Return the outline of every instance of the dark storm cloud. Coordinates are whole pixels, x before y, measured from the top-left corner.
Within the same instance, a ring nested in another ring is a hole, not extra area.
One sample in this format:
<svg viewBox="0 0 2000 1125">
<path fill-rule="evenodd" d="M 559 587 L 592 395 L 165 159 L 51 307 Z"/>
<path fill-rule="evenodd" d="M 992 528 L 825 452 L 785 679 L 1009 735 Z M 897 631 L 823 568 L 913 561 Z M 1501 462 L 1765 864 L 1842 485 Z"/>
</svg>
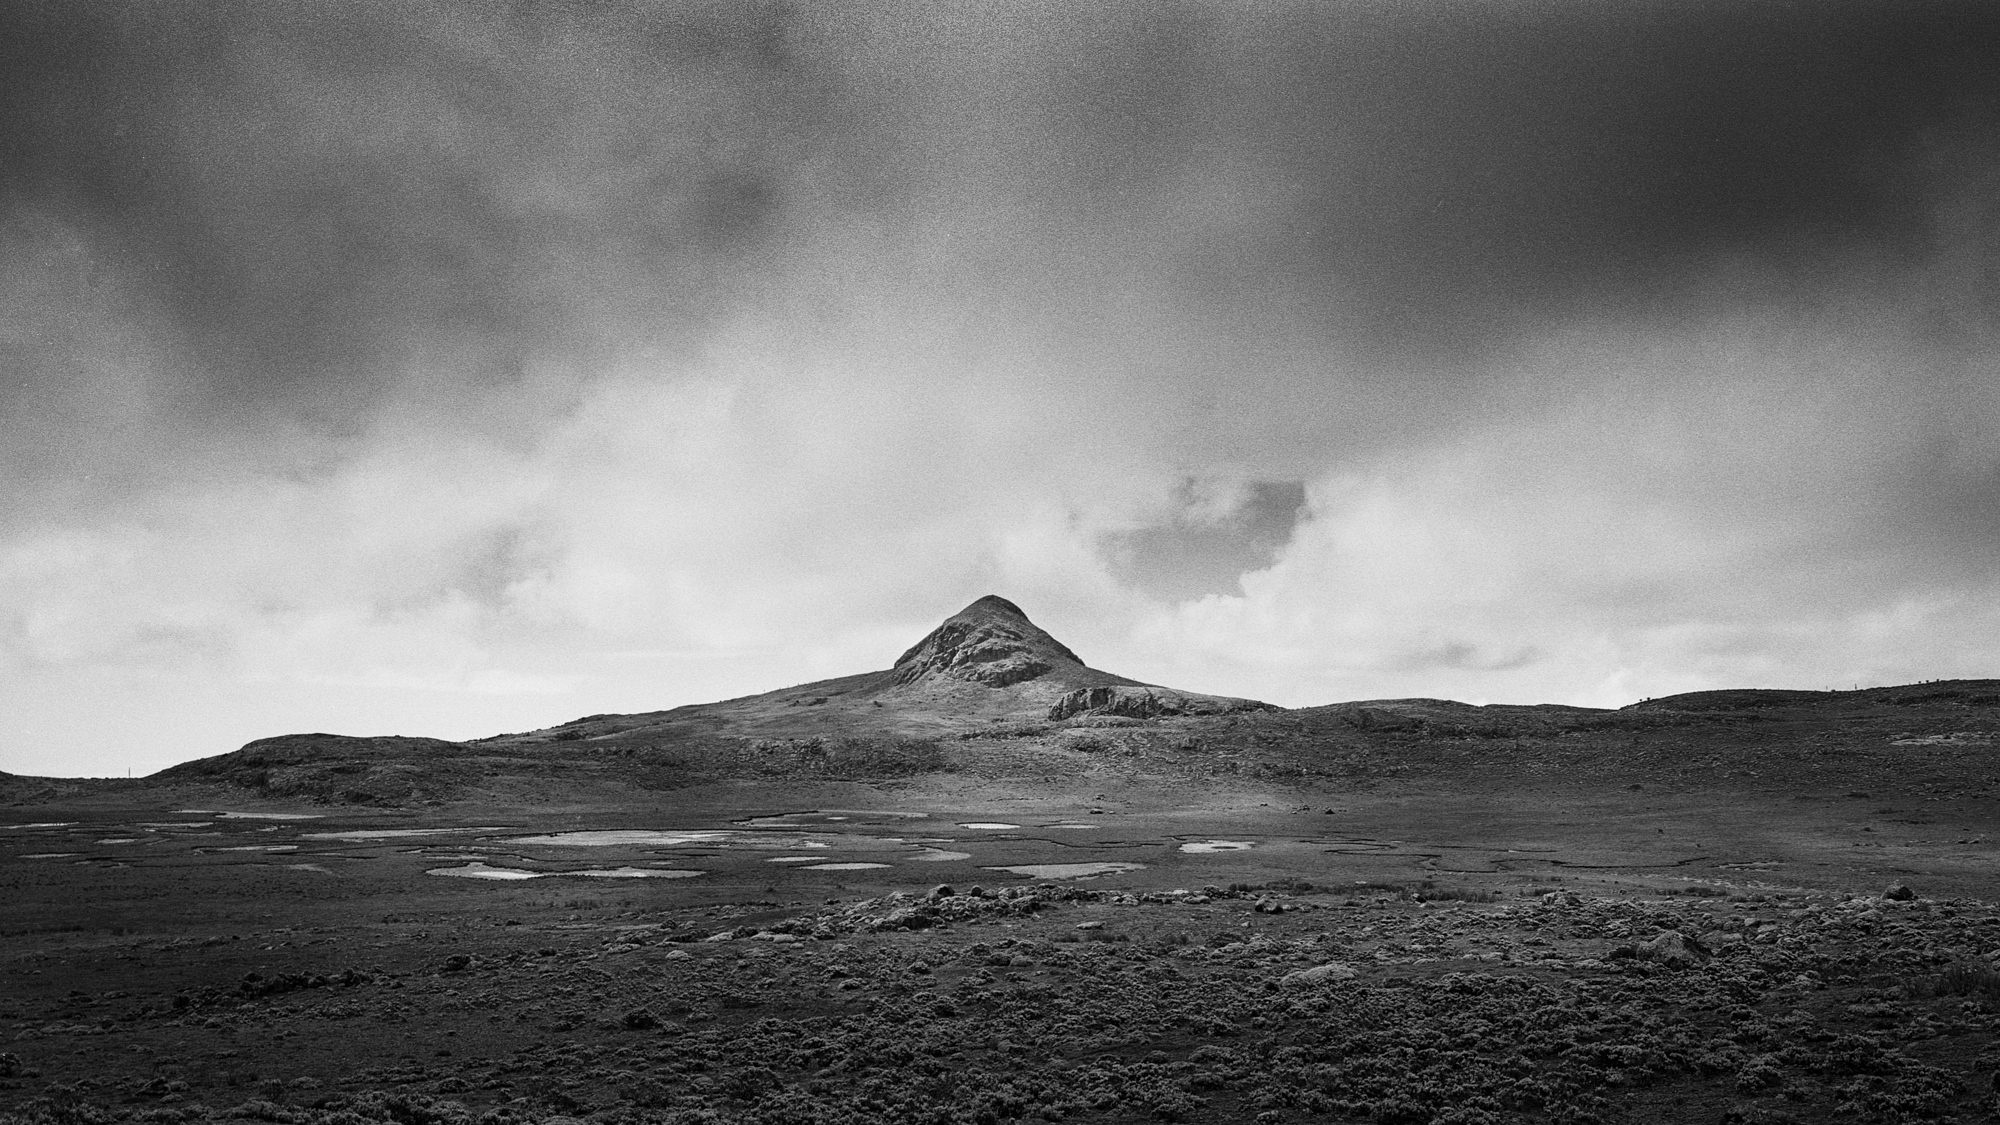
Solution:
<svg viewBox="0 0 2000 1125">
<path fill-rule="evenodd" d="M 587 361 L 639 341 L 684 348 L 716 309 L 755 298 L 793 228 L 823 204 L 874 216 L 889 245 L 926 226 L 981 233 L 1007 215 L 1022 246 L 982 281 L 1035 306 L 1038 256 L 1060 268 L 1067 254 L 1130 260 L 1211 325 L 1214 361 L 1279 320 L 1377 356 L 1464 359 L 1560 314 L 1670 315 L 1686 281 L 1731 261 L 1785 291 L 1859 269 L 1891 270 L 1936 250 L 1938 208 L 1997 121 L 2000 13 L 1989 4 L 1417 4 L 789 9 L 775 5 L 487 5 L 37 4 L 15 7 L 5 49 L 0 181 L 13 207 L 49 210 L 90 230 L 95 251 L 162 305 L 192 365 L 220 398 L 270 394 L 365 400 L 416 362 L 471 380 L 504 379 L 540 356 Z M 1187 192 L 1212 189 L 1232 218 L 1205 232 L 1174 220 Z"/>
<path fill-rule="evenodd" d="M 544 5 L 491 13 L 482 6 L 164 4 L 17 5 L 1 60 L 0 187 L 15 214 L 42 212 L 83 228 L 105 272 L 125 275 L 172 325 L 172 343 L 208 392 L 203 405 L 295 397 L 342 409 L 365 403 L 413 365 L 434 365 L 465 381 L 504 379 L 538 358 L 570 363 L 606 348 L 675 343 L 728 293 L 780 204 L 772 152 L 783 130 L 811 123 L 812 104 L 792 97 L 811 85 L 788 72 L 773 10 L 753 5 L 682 8 Z"/>
<path fill-rule="evenodd" d="M 1257 250 L 1239 271 L 1219 271 L 1190 255 L 1184 273 L 1198 294 L 1221 302 L 1253 271 L 1277 270 L 1298 302 L 1313 296 L 1331 328 L 1419 354 L 1478 348 L 1566 313 L 1658 316 L 1681 287 L 1725 264 L 1758 272 L 1777 289 L 1821 286 L 1843 273 L 1900 269 L 1940 252 L 1939 208 L 1994 161 L 1993 132 L 2000 125 L 1999 8 L 1976 4 L 1420 4 L 1280 6 L 1269 20 L 1225 23 L 1204 7 L 1216 52 L 1188 64 L 1189 36 L 1133 36 L 1129 62 L 1055 96 L 1090 108 L 1070 118 L 1092 136 L 1105 178 L 1118 185 L 1179 164 L 1233 154 L 1258 170 L 1258 194 L 1282 202 L 1250 236 Z"/>
</svg>

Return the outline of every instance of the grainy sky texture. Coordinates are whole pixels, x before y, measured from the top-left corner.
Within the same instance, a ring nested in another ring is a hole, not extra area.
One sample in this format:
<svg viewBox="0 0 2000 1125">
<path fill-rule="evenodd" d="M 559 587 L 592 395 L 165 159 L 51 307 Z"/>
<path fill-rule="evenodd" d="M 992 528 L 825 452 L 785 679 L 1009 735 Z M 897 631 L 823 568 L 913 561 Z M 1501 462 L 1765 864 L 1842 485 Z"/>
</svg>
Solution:
<svg viewBox="0 0 2000 1125">
<path fill-rule="evenodd" d="M 1397 695 L 1606 704 L 1717 685 L 1819 687 L 2000 674 L 2000 8 L 1984 3 L 1333 2 L 1172 4 L 332 3 L 14 1 L 0 5 L 0 709 L 0 770 L 61 775 L 141 773 L 289 730 L 472 736 L 726 697 L 884 665 L 938 620 L 985 592 L 1006 595 L 1095 666 L 1160 683 L 1300 705 Z"/>
</svg>

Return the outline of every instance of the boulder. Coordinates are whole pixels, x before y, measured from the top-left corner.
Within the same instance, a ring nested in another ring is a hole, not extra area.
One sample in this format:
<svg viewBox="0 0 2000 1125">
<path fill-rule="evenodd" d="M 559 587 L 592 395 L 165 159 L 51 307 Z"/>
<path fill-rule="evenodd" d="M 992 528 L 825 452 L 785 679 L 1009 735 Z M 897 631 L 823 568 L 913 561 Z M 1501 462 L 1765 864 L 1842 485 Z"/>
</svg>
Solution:
<svg viewBox="0 0 2000 1125">
<path fill-rule="evenodd" d="M 1688 967 L 1697 964 L 1709 954 L 1699 941 L 1669 929 L 1634 947 L 1637 958 L 1676 968 Z"/>
</svg>

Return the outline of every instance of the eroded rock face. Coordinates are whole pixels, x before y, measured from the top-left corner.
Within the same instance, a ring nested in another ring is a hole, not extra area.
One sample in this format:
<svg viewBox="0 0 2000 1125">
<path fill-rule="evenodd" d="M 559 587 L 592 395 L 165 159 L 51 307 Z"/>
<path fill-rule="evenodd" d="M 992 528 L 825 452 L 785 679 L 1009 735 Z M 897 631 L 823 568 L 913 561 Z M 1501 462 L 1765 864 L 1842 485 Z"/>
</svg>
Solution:
<svg viewBox="0 0 2000 1125">
<path fill-rule="evenodd" d="M 989 594 L 941 624 L 895 663 L 896 683 L 907 683 L 929 676 L 945 676 L 1000 687 L 1038 678 L 1062 666 L 1081 667 L 1082 663 L 1069 649 L 1030 622 L 1017 605 Z"/>
<path fill-rule="evenodd" d="M 1270 705 L 1251 700 L 1209 696 L 1198 696 L 1150 687 L 1097 686 L 1071 691 L 1056 701 L 1048 712 L 1050 720 L 1057 721 L 1086 713 L 1147 719 L 1161 716 L 1223 714 L 1239 711 L 1275 709 Z"/>
</svg>

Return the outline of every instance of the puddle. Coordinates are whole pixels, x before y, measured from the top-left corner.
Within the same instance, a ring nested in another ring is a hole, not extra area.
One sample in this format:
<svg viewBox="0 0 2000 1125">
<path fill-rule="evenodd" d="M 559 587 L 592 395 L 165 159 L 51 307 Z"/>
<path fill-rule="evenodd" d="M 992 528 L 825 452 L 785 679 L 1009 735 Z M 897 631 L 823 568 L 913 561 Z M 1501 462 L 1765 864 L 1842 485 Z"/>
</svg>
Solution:
<svg viewBox="0 0 2000 1125">
<path fill-rule="evenodd" d="M 928 813 L 870 810 L 813 810 L 802 812 L 756 817 L 734 822 L 750 827 L 807 827 L 814 824 L 849 822 L 865 822 L 878 819 L 895 820 L 928 819 Z"/>
<path fill-rule="evenodd" d="M 194 822 L 141 822 L 139 826 L 150 829 L 171 828 L 200 828 L 212 826 L 213 821 L 198 821 Z"/>
<path fill-rule="evenodd" d="M 94 841 L 97 845 L 106 845 L 133 844 L 143 842 L 142 838 L 107 838 Z"/>
<path fill-rule="evenodd" d="M 285 820 L 322 819 L 326 814 L 285 813 L 275 812 L 245 812 L 191 809 L 172 810 L 175 814 L 211 816 L 226 819 Z"/>
<path fill-rule="evenodd" d="M 884 863 L 862 862 L 845 862 L 843 863 L 820 863 L 811 865 L 808 869 L 817 870 L 842 871 L 878 869 L 887 868 L 892 866 Z"/>
<path fill-rule="evenodd" d="M 821 860 L 821 856 L 782 856 L 765 859 L 769 863 L 788 863 L 815 862 Z"/>
<path fill-rule="evenodd" d="M 35 822 L 0 826 L 0 829 L 24 829 L 61 828 L 74 826 L 79 822 Z"/>
<path fill-rule="evenodd" d="M 677 830 L 585 830 L 509 839 L 510 844 L 533 844 L 571 846 L 675 845 L 726 840 L 733 834 L 727 831 Z"/>
<path fill-rule="evenodd" d="M 533 879 L 541 877 L 543 873 L 504 868 L 491 867 L 481 862 L 476 862 L 456 867 L 429 869 L 425 874 L 437 876 L 449 876 L 504 881 Z"/>
<path fill-rule="evenodd" d="M 1004 871 L 1036 878 L 1077 878 L 1114 873 L 1120 873 L 1144 869 L 1146 864 L 1102 861 L 1096 862 L 1019 865 L 985 867 L 986 870 Z"/>
<path fill-rule="evenodd" d="M 464 865 L 426 870 L 425 874 L 508 881 L 555 877 L 576 876 L 595 878 L 659 878 L 676 879 L 696 877 L 705 873 L 698 870 L 646 868 L 627 866 L 622 867 L 558 872 L 541 872 L 491 866 L 479 860 Z"/>
<path fill-rule="evenodd" d="M 920 862 L 942 862 L 966 860 L 972 858 L 971 854 L 967 853 L 927 847 L 920 849 L 920 853 L 908 858 Z"/>
<path fill-rule="evenodd" d="M 289 869 L 309 871 L 328 874 L 334 874 L 329 868 L 315 863 L 302 863 L 296 864 L 284 865 Z"/>
<path fill-rule="evenodd" d="M 25 854 L 19 857 L 23 859 L 43 859 L 72 858 L 83 853 L 60 852 L 56 853 L 41 853 Z"/>
<path fill-rule="evenodd" d="M 1254 846 L 1251 842 L 1222 840 L 1207 840 L 1209 841 L 1189 842 L 1181 844 L 1178 850 L 1188 854 L 1210 854 L 1222 852 L 1248 850 Z"/>
<path fill-rule="evenodd" d="M 471 832 L 505 831 L 513 826 L 480 826 L 476 827 L 409 829 L 371 829 L 301 834 L 301 838 L 352 841 L 405 838 Z"/>
<path fill-rule="evenodd" d="M 988 830 L 1003 830 L 1018 829 L 1022 827 L 1018 824 L 999 822 L 973 822 L 969 823 L 962 823 L 958 826 L 969 829 Z"/>
<path fill-rule="evenodd" d="M 246 845 L 242 846 L 214 847 L 203 847 L 195 849 L 197 853 L 202 854 L 225 852 L 285 852 L 298 850 L 298 845 Z"/>
<path fill-rule="evenodd" d="M 1099 825 L 1083 823 L 1059 823 L 1039 826 L 1044 829 L 1090 829 L 1098 827 Z"/>
</svg>

